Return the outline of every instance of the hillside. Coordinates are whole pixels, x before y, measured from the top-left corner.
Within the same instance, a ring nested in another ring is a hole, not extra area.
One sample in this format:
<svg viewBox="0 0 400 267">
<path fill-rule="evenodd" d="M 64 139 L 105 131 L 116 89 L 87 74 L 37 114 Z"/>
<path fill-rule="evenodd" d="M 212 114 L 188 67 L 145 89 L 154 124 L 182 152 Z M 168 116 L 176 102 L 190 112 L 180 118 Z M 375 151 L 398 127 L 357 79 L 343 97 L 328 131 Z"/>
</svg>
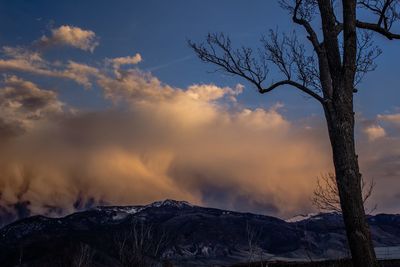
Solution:
<svg viewBox="0 0 400 267">
<path fill-rule="evenodd" d="M 14 266 L 20 263 L 24 266 L 156 266 L 162 263 L 177 266 L 204 266 L 217 265 L 224 266 L 252 261 L 267 260 L 283 260 L 287 261 L 329 259 L 348 256 L 345 234 L 341 216 L 335 213 L 317 214 L 286 221 L 268 216 L 195 206 L 183 201 L 166 200 L 143 206 L 104 206 L 77 213 L 61 218 L 49 218 L 42 216 L 35 216 L 17 221 L 0 229 L 0 266 Z M 400 245 L 400 215 L 379 214 L 368 218 L 371 228 L 375 246 L 381 249 L 385 247 L 395 248 Z"/>
</svg>

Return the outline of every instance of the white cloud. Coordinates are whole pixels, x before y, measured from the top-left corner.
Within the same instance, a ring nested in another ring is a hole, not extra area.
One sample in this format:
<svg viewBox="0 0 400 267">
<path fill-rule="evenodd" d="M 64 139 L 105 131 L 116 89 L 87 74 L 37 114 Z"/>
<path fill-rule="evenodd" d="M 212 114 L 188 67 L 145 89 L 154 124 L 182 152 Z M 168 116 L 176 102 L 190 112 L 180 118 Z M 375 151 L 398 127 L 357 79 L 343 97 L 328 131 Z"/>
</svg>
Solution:
<svg viewBox="0 0 400 267">
<path fill-rule="evenodd" d="M 45 47 L 49 46 L 62 45 L 75 47 L 83 50 L 93 52 L 96 47 L 99 43 L 95 33 L 90 30 L 85 30 L 78 27 L 71 26 L 67 25 L 63 25 L 58 28 L 51 30 L 51 37 L 43 36 L 39 40 L 38 44 Z"/>
<path fill-rule="evenodd" d="M 205 101 L 212 101 L 220 99 L 225 96 L 228 96 L 230 100 L 236 102 L 236 96 L 242 93 L 244 87 L 240 84 L 239 84 L 233 89 L 229 87 L 224 87 L 222 88 L 212 84 L 203 84 L 199 85 L 195 84 L 197 85 L 192 85 L 188 87 L 185 91 L 189 96 L 195 99 Z"/>
<path fill-rule="evenodd" d="M 138 53 L 137 53 L 133 56 L 119 57 L 110 59 L 106 59 L 106 61 L 107 63 L 112 65 L 114 69 L 118 69 L 123 65 L 133 65 L 137 64 L 142 61 L 142 58 L 140 54 Z"/>
</svg>

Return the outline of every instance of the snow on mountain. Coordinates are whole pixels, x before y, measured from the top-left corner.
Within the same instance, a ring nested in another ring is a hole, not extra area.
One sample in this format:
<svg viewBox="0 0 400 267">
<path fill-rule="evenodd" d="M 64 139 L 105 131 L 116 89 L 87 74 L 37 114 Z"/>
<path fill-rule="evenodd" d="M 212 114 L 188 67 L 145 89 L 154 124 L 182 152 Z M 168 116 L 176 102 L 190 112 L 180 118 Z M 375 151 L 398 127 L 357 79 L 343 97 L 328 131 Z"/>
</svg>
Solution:
<svg viewBox="0 0 400 267">
<path fill-rule="evenodd" d="M 297 215 L 291 218 L 284 220 L 289 223 L 293 223 L 302 221 L 307 220 L 312 218 L 314 219 L 318 219 L 318 217 L 317 216 L 321 213 L 310 213 L 305 215 L 301 214 Z"/>
<path fill-rule="evenodd" d="M 170 199 L 168 199 L 161 201 L 157 201 L 150 204 L 144 207 L 159 207 L 168 206 L 180 208 L 189 207 L 193 207 L 195 206 L 186 201 L 178 201 Z"/>
<path fill-rule="evenodd" d="M 127 206 L 97 206 L 94 210 L 107 213 L 108 214 L 112 214 L 112 220 L 120 220 L 124 219 L 128 216 L 138 213 L 149 208 L 154 208 L 171 207 L 180 209 L 193 207 L 195 206 L 186 201 L 178 201 L 170 199 L 165 199 L 167 200 L 153 202 L 147 205 Z"/>
<path fill-rule="evenodd" d="M 305 214 L 300 214 L 293 217 L 285 220 L 288 223 L 299 223 L 305 221 L 327 220 L 334 220 L 341 219 L 341 214 L 337 212 L 321 212 L 317 213 L 313 213 Z M 371 220 L 373 219 L 372 217 Z"/>
</svg>

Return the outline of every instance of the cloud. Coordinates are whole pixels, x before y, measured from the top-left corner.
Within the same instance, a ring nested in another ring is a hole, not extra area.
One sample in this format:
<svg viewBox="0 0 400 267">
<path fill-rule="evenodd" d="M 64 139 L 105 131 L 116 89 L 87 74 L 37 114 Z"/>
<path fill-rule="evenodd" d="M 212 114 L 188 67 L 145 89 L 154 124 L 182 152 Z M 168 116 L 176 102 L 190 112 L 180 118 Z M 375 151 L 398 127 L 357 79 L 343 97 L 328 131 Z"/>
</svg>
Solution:
<svg viewBox="0 0 400 267">
<path fill-rule="evenodd" d="M 367 135 L 369 140 L 372 141 L 376 140 L 380 138 L 382 138 L 386 136 L 386 132 L 384 128 L 379 125 L 370 125 L 364 129 L 364 131 Z"/>
<path fill-rule="evenodd" d="M 81 49 L 81 50 L 93 52 L 96 47 L 99 43 L 95 33 L 90 30 L 85 30 L 78 27 L 71 26 L 67 25 L 63 25 L 58 28 L 51 30 L 51 36 L 42 36 L 38 42 L 39 45 L 44 47 L 55 46 L 70 46 Z"/>
<path fill-rule="evenodd" d="M 15 76 L 8 76 L 4 80 L 0 89 L 0 119 L 3 124 L 3 128 L 6 125 L 14 129 L 19 129 L 23 130 L 28 128 L 32 128 L 36 121 L 40 120 L 48 116 L 53 116 L 62 113 L 64 105 L 61 101 L 59 101 L 55 92 L 39 88 L 36 84 L 19 78 Z"/>
<path fill-rule="evenodd" d="M 57 62 L 53 63 L 43 59 L 40 53 L 29 50 L 28 48 L 20 47 L 15 48 L 11 47 L 3 47 L 2 51 L 5 58 L 0 59 L 0 70 L 7 72 L 13 72 L 28 73 L 41 76 L 56 78 L 61 78 L 71 80 L 87 88 L 92 86 L 91 80 L 93 76 L 97 76 L 99 73 L 98 69 L 79 62 L 69 61 L 66 63 Z"/>
<path fill-rule="evenodd" d="M 145 203 L 164 198 L 184 199 L 200 204 L 228 208 L 272 213 L 281 216 L 287 216 L 302 210 L 311 210 L 308 198 L 312 191 L 314 179 L 318 174 L 331 167 L 329 158 L 324 151 L 326 144 L 321 137 L 326 134 L 322 131 L 311 131 L 307 128 L 289 121 L 279 113 L 280 105 L 267 109 L 252 109 L 242 108 L 230 100 L 244 88 L 239 85 L 236 89 L 211 85 L 195 85 L 182 89 L 165 85 L 155 77 L 148 74 L 132 70 L 117 78 L 102 76 L 98 83 L 104 91 L 106 97 L 120 103 L 111 110 L 88 113 L 80 112 L 72 116 L 65 116 L 49 122 L 45 126 L 15 137 L 1 148 L 0 155 L 2 160 L 0 186 L 3 195 L 0 202 L 6 207 L 13 207 L 16 203 L 28 201 L 31 214 L 49 213 L 49 206 L 60 207 L 63 212 L 72 211 L 78 197 L 94 203 L 131 204 Z"/>
<path fill-rule="evenodd" d="M 138 53 L 137 53 L 133 56 L 119 57 L 110 59 L 106 59 L 106 61 L 107 63 L 112 65 L 114 69 L 118 69 L 123 65 L 133 65 L 137 64 L 142 61 L 142 58 L 140 54 Z"/>
<path fill-rule="evenodd" d="M 400 177 L 400 139 L 398 133 L 397 136 L 388 136 L 384 138 L 381 138 L 367 144 L 363 143 L 358 146 L 362 173 L 367 180 L 374 179 L 376 183 L 370 204 L 378 204 L 378 212 L 391 213 L 399 213 L 398 200 L 396 202 L 396 196 L 398 193 L 398 177 Z"/>
<path fill-rule="evenodd" d="M 5 71 L 14 71 L 32 73 L 37 75 L 52 76 L 54 72 L 50 70 L 48 62 L 43 59 L 40 53 L 32 51 L 27 48 L 23 47 L 13 47 L 3 46 L 2 49 L 3 58 L 0 59 L 0 70 Z"/>
<path fill-rule="evenodd" d="M 371 130 L 367 134 L 368 139 L 359 138 L 357 145 L 362 173 L 367 180 L 374 179 L 376 183 L 370 204 L 378 204 L 378 212 L 397 213 L 399 212 L 396 202 L 396 195 L 398 191 L 397 184 L 397 180 L 400 175 L 400 128 L 397 120 L 398 114 L 394 113 L 392 114 L 378 115 L 372 120 L 364 122 L 365 126 L 364 131 L 367 129 Z"/>
<path fill-rule="evenodd" d="M 53 73 L 54 77 L 57 77 L 69 79 L 74 81 L 79 84 L 83 85 L 85 88 L 89 88 L 92 86 L 91 79 L 92 78 L 98 76 L 100 72 L 97 68 L 92 67 L 85 64 L 79 63 L 73 61 L 69 61 L 64 70 L 56 72 Z"/>
<path fill-rule="evenodd" d="M 165 198 L 185 199 L 196 204 L 246 211 L 250 211 L 285 217 L 313 210 L 310 199 L 317 177 L 333 169 L 327 132 L 322 118 L 312 117 L 294 121 L 285 117 L 282 112 L 283 104 L 278 103 L 268 108 L 247 108 L 236 101 L 244 89 L 243 84 L 231 87 L 208 84 L 194 84 L 185 88 L 177 88 L 164 83 L 150 73 L 143 72 L 135 66 L 141 59 L 140 55 L 108 59 L 104 65 L 91 66 L 84 63 L 68 60 L 64 62 L 50 62 L 39 53 L 23 47 L 4 47 L 0 61 L 0 69 L 9 72 L 22 72 L 40 76 L 72 80 L 86 88 L 96 85 L 96 90 L 101 90 L 105 99 L 113 103 L 112 107 L 102 110 L 69 112 L 70 106 L 59 99 L 55 92 L 14 75 L 7 76 L 0 88 L 0 133 L 2 137 L 0 143 L 0 214 L 41 214 L 56 215 L 68 213 L 78 208 L 103 203 L 118 205 L 143 204 Z M 373 199 L 379 206 L 379 211 L 392 212 L 397 209 L 395 179 L 399 174 L 400 145 L 398 136 L 396 114 L 380 115 L 362 126 L 365 135 L 358 133 L 357 144 L 363 173 L 367 180 L 373 177 L 378 185 Z"/>
<path fill-rule="evenodd" d="M 138 52 L 135 56 L 131 56 L 112 58 L 106 58 L 105 63 L 106 67 L 111 67 L 115 76 L 120 79 L 124 74 L 122 73 L 127 72 L 122 70 L 121 71 L 121 66 L 126 65 L 135 65 L 142 61 L 142 57 Z M 132 71 L 132 69 L 128 69 L 128 71 Z"/>
<path fill-rule="evenodd" d="M 221 88 L 217 86 L 210 84 L 212 85 L 206 85 L 202 84 L 204 85 L 193 85 L 189 86 L 185 92 L 191 97 L 197 100 L 210 101 L 218 100 L 219 99 L 225 96 L 228 96 L 231 101 L 236 102 L 236 96 L 237 96 L 243 92 L 244 86 L 240 84 L 239 84 L 234 88 L 227 87 Z"/>
<path fill-rule="evenodd" d="M 2 50 L 3 54 L 11 58 L 15 59 L 24 60 L 30 62 L 42 62 L 44 61 L 41 54 L 40 53 L 36 51 L 32 51 L 23 47 L 17 47 L 3 46 Z"/>
<path fill-rule="evenodd" d="M 390 114 L 382 115 L 380 114 L 376 117 L 380 120 L 388 122 L 395 124 L 400 125 L 400 113 L 395 113 L 397 114 Z"/>
<path fill-rule="evenodd" d="M 33 74 L 38 76 L 42 76 L 56 78 L 61 78 L 71 80 L 87 88 L 92 87 L 91 79 L 101 73 L 98 69 L 87 65 L 70 60 L 66 62 L 58 61 L 52 62 L 44 59 L 42 53 L 29 46 L 16 46 L 18 47 L 3 46 L 1 51 L 0 66 L 1 71 L 14 73 L 16 72 Z M 47 46 L 52 45 L 70 45 L 85 50 L 93 51 L 97 44 L 94 32 L 83 30 L 77 27 L 67 26 L 63 26 L 52 30 L 52 37 L 43 36 L 40 40 L 38 44 Z"/>
<path fill-rule="evenodd" d="M 236 88 L 222 87 L 211 84 L 192 85 L 186 88 L 177 88 L 164 84 L 156 77 L 136 69 L 123 70 L 120 77 L 78 65 L 70 68 L 85 70 L 103 91 L 104 97 L 114 103 L 113 109 L 93 112 L 81 112 L 55 117 L 46 115 L 45 124 L 34 123 L 35 127 L 1 145 L 0 156 L 2 160 L 0 186 L 2 194 L 0 205 L 9 209 L 19 203 L 24 203 L 32 214 L 56 214 L 74 211 L 77 200 L 83 206 L 96 203 L 127 204 L 139 204 L 165 198 L 186 199 L 193 203 L 231 209 L 264 213 L 284 217 L 313 210 L 309 200 L 315 185 L 316 177 L 333 169 L 326 130 L 322 120 L 309 118 L 298 122 L 288 120 L 279 112 L 283 105 L 279 103 L 267 109 L 260 108 L 252 109 L 243 107 L 235 102 L 236 96 L 244 89 L 240 84 Z M 367 180 L 373 177 L 377 183 L 377 197 L 371 202 L 394 209 L 389 193 L 384 196 L 382 192 L 390 190 L 393 178 L 398 174 L 398 161 L 400 153 L 393 140 L 381 135 L 372 142 L 361 138 L 358 142 L 362 169 Z M 28 109 L 22 109 L 22 114 L 16 113 L 18 118 L 28 118 Z M 51 96 L 51 104 L 60 101 Z M 60 112 L 55 108 L 51 113 Z"/>
</svg>

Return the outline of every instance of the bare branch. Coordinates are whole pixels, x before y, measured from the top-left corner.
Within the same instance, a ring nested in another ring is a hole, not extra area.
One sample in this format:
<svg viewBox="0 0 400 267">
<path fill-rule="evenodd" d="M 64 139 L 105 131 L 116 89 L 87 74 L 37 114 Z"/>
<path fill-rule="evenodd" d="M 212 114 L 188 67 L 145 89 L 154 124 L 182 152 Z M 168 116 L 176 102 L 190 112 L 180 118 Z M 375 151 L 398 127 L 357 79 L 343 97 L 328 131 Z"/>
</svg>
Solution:
<svg viewBox="0 0 400 267">
<path fill-rule="evenodd" d="M 143 222 L 133 221 L 132 226 L 128 231 L 124 231 L 115 237 L 115 241 L 120 263 L 124 266 L 158 266 L 161 258 L 161 254 L 168 242 L 166 232 L 162 231 L 163 232 L 158 231 L 150 224 Z"/>
<path fill-rule="evenodd" d="M 290 45 L 289 39 L 284 35 L 280 39 L 277 32 L 270 30 L 268 37 L 262 36 L 261 41 L 263 42 L 265 50 L 266 59 L 273 63 L 281 72 L 281 73 L 285 75 L 288 80 L 291 80 L 293 65 L 294 61 L 292 56 L 289 51 L 287 51 Z"/>
<path fill-rule="evenodd" d="M 262 94 L 263 94 L 271 91 L 275 89 L 280 86 L 286 85 L 290 85 L 299 89 L 307 94 L 311 96 L 323 104 L 324 103 L 324 99 L 319 95 L 306 87 L 296 82 L 289 80 L 285 80 L 281 81 L 274 83 L 267 88 L 263 89 L 263 88 L 258 91 Z"/>
<path fill-rule="evenodd" d="M 375 60 L 382 54 L 382 50 L 374 43 L 373 37 L 373 33 L 369 31 L 361 30 L 357 30 L 357 46 L 355 64 L 355 76 L 353 86 L 354 86 L 353 91 L 354 93 L 358 92 L 357 86 L 361 83 L 364 77 L 367 73 L 375 70 L 377 66 Z M 341 56 L 343 56 L 344 50 L 344 45 L 342 42 L 340 43 L 341 51 L 340 49 Z"/>
<path fill-rule="evenodd" d="M 396 39 L 400 39 L 400 34 L 396 34 L 392 33 L 384 28 L 380 27 L 376 24 L 363 22 L 357 20 L 356 25 L 357 27 L 362 29 L 371 30 L 380 34 L 384 36 L 388 39 L 391 40 Z"/>
<path fill-rule="evenodd" d="M 95 251 L 88 245 L 83 243 L 79 243 L 79 245 L 76 249 L 77 251 L 71 255 L 72 257 L 72 266 L 76 267 L 80 267 L 91 266 L 93 265 L 92 261 L 94 256 Z"/>
<path fill-rule="evenodd" d="M 356 73 L 355 77 L 354 86 L 357 86 L 361 82 L 363 78 L 367 73 L 375 70 L 376 68 L 375 59 L 380 56 L 382 52 L 380 48 L 374 44 L 372 37 L 372 33 L 370 32 L 364 31 L 357 35 L 357 45 L 356 68 Z"/>
<path fill-rule="evenodd" d="M 288 38 L 288 45 L 291 52 L 291 55 L 294 67 L 294 72 L 296 75 L 296 79 L 302 83 L 302 85 L 311 89 L 315 92 L 321 92 L 322 90 L 319 68 L 318 63 L 318 59 L 313 52 L 311 56 L 307 55 L 304 45 L 299 43 L 297 37 L 295 33 L 293 33 L 291 39 Z"/>
<path fill-rule="evenodd" d="M 293 22 L 301 26 L 305 29 L 308 34 L 308 38 L 312 44 L 315 51 L 318 53 L 322 52 L 322 48 L 317 35 L 311 25 L 311 21 L 316 13 L 317 6 L 317 2 L 314 0 L 296 0 L 292 1 L 284 0 L 280 0 L 280 4 L 282 8 L 288 10 L 292 18 Z"/>
<path fill-rule="evenodd" d="M 336 179 L 334 174 L 328 173 L 327 175 L 323 175 L 317 178 L 317 186 L 313 194 L 312 202 L 317 208 L 321 210 L 330 211 L 341 212 L 339 196 L 338 189 L 336 185 Z"/>
<path fill-rule="evenodd" d="M 394 23 L 400 20 L 400 15 L 398 9 L 400 2 L 399 0 L 359 0 L 357 3 L 359 7 L 360 7 L 370 12 L 376 16 L 376 22 L 374 23 L 358 21 L 357 19 L 356 26 L 360 28 L 373 31 L 382 35 L 390 40 L 395 39 L 400 39 L 400 34 L 392 33 L 391 30 Z"/>
<path fill-rule="evenodd" d="M 265 81 L 268 71 L 266 61 L 262 55 L 260 60 L 258 60 L 253 56 L 253 50 L 250 48 L 241 47 L 243 48 L 235 50 L 231 47 L 231 40 L 222 33 L 215 33 L 207 35 L 206 43 L 199 44 L 189 41 L 189 45 L 197 54 L 200 59 L 205 62 L 209 62 L 219 66 L 220 70 L 226 71 L 228 73 L 240 76 L 254 85 L 259 89 L 262 87 L 262 83 Z"/>
<path fill-rule="evenodd" d="M 232 48 L 230 39 L 221 33 L 208 35 L 205 43 L 199 44 L 189 41 L 189 44 L 194 50 L 202 61 L 212 63 L 218 66 L 220 70 L 224 71 L 230 74 L 237 75 L 254 84 L 260 93 L 264 93 L 269 92 L 282 85 L 290 85 L 302 91 L 322 103 L 324 99 L 316 92 L 320 91 L 319 76 L 316 66 L 316 61 L 314 57 L 305 57 L 305 50 L 303 46 L 299 44 L 295 35 L 291 39 L 284 35 L 281 39 L 276 32 L 271 31 L 268 38 L 263 37 L 262 40 L 264 48 L 263 52 L 259 51 L 259 61 L 254 56 L 253 49 L 244 47 L 236 50 Z M 268 71 L 267 63 L 269 62 L 276 66 L 279 71 L 285 76 L 285 80 L 272 84 L 268 88 L 264 88 L 263 84 L 266 79 Z M 294 76 L 297 81 L 293 80 Z"/>
<path fill-rule="evenodd" d="M 321 176 L 317 178 L 317 186 L 313 192 L 312 203 L 316 207 L 320 210 L 327 211 L 332 211 L 341 213 L 340 199 L 336 181 L 336 177 L 333 173 L 329 173 Z M 371 196 L 376 184 L 373 180 L 367 184 L 363 178 L 361 178 L 361 184 L 363 199 L 364 206 Z M 378 206 L 374 205 L 372 209 L 368 210 L 369 214 L 376 210 L 374 209 Z"/>
</svg>

